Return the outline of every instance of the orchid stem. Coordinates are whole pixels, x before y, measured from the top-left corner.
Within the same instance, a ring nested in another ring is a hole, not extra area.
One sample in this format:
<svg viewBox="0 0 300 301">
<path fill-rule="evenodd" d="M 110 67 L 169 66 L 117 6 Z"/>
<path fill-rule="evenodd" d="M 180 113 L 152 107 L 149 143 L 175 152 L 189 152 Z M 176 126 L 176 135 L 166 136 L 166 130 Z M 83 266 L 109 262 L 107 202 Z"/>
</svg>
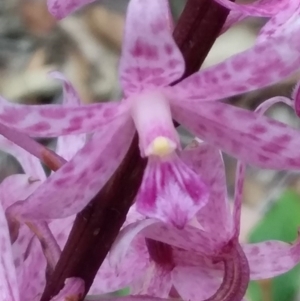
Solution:
<svg viewBox="0 0 300 301">
<path fill-rule="evenodd" d="M 81 277 L 85 282 L 85 293 L 82 297 L 82 301 L 90 288 L 98 270 L 104 260 L 125 220 L 129 209 L 133 202 L 142 180 L 143 172 L 146 166 L 146 160 L 141 158 L 138 146 L 138 139 L 137 134 L 132 142 L 129 150 L 122 163 L 103 189 L 97 194 L 86 208 L 78 214 L 64 249 L 52 276 L 47 283 L 41 301 L 48 301 L 60 291 L 66 279 L 72 277 Z M 219 34 L 229 12 L 211 0 L 188 0 L 183 12 L 174 31 L 174 37 L 185 59 L 186 65 L 185 78 L 199 69 L 214 42 Z"/>
</svg>

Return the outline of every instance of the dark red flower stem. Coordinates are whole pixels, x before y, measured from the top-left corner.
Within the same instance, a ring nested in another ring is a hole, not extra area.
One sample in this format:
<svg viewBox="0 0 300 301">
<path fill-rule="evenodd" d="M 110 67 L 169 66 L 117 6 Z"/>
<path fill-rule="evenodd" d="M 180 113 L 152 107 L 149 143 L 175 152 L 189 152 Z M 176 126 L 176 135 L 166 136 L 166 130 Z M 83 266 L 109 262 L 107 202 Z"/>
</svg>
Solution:
<svg viewBox="0 0 300 301">
<path fill-rule="evenodd" d="M 45 288 L 41 301 L 48 301 L 60 291 L 66 279 L 70 277 L 81 277 L 85 282 L 85 288 L 87 293 L 99 268 L 100 267 L 126 218 L 127 213 L 134 199 L 140 185 L 144 169 L 146 165 L 146 160 L 140 157 L 137 136 L 135 136 L 130 148 L 122 163 L 103 189 L 98 193 L 84 210 L 77 215 L 73 228 L 57 265 Z M 175 39 L 184 56 L 186 63 L 185 77 L 198 70 L 218 35 L 228 14 L 227 10 L 210 0 L 188 0 L 185 8 L 179 20 L 174 32 Z"/>
</svg>

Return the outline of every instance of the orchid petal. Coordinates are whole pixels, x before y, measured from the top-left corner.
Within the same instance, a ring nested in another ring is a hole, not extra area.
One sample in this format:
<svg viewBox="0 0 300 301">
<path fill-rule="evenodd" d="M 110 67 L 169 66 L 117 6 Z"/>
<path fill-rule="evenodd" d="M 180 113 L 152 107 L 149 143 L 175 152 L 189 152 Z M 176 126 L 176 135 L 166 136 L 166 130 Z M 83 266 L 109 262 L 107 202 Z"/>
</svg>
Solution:
<svg viewBox="0 0 300 301">
<path fill-rule="evenodd" d="M 223 273 L 220 271 L 214 270 L 210 268 L 206 268 L 199 265 L 200 266 L 195 267 L 181 266 L 176 266 L 172 272 L 172 276 L 173 284 L 183 300 L 189 300 L 193 301 L 200 300 L 205 300 L 212 296 L 217 290 L 222 282 Z"/>
<path fill-rule="evenodd" d="M 25 225 L 21 225 L 19 231 L 17 240 L 13 243 L 12 248 L 13 255 L 15 267 L 17 272 L 18 282 L 22 282 L 18 280 L 23 278 L 23 274 L 22 276 L 23 267 L 23 263 L 25 259 L 25 256 L 29 249 L 32 241 L 34 237 L 34 235 L 29 228 Z"/>
<path fill-rule="evenodd" d="M 56 153 L 61 156 L 68 161 L 83 147 L 86 141 L 86 137 L 85 133 L 80 135 L 72 135 L 62 136 L 58 137 L 56 149 Z M 63 83 L 63 104 L 71 106 L 72 105 L 81 105 L 80 97 L 70 81 L 65 78 L 61 73 L 57 72 L 50 72 L 51 77 L 61 80 Z"/>
<path fill-rule="evenodd" d="M 233 218 L 233 234 L 237 241 L 240 233 L 240 227 L 241 221 L 240 223 L 241 215 L 242 204 L 243 196 L 243 192 L 244 182 L 246 174 L 246 165 L 242 162 L 238 161 L 237 168 L 236 166 L 235 187 L 234 197 Z"/>
<path fill-rule="evenodd" d="M 18 286 L 15 268 L 13 261 L 9 232 L 7 223 L 2 206 L 0 203 L 0 247 L 1 251 L 0 256 L 0 290 L 1 300 L 6 301 L 17 301 L 20 299 L 19 296 Z"/>
<path fill-rule="evenodd" d="M 62 136 L 58 138 L 57 142 L 56 153 L 63 158 L 68 161 L 72 159 L 83 146 L 85 145 L 86 141 L 86 134 L 81 134 L 79 135 L 72 135 Z"/>
<path fill-rule="evenodd" d="M 105 298 L 101 296 L 101 298 L 97 299 L 93 299 L 96 301 L 170 301 L 169 297 L 168 299 L 159 298 L 150 296 L 142 295 L 137 295 L 135 296 L 125 296 L 114 298 Z"/>
<path fill-rule="evenodd" d="M 93 0 L 48 0 L 47 3 L 49 12 L 58 20 L 62 19 L 68 15 L 79 9 L 85 5 L 86 5 L 95 1 Z"/>
<path fill-rule="evenodd" d="M 288 1 L 272 0 L 267 0 L 257 1 L 253 3 L 244 5 L 243 4 L 239 4 L 225 0 L 213 0 L 215 1 L 221 5 L 231 10 L 240 12 L 247 15 L 252 16 L 267 17 L 271 17 L 279 12 L 286 7 L 289 3 Z"/>
<path fill-rule="evenodd" d="M 225 23 L 222 28 L 221 33 L 222 34 L 228 30 L 230 28 L 236 24 L 236 23 L 241 21 L 247 17 L 247 15 L 243 14 L 238 11 L 230 11 L 230 12 L 225 22 Z"/>
<path fill-rule="evenodd" d="M 25 201 L 10 207 L 10 213 L 25 219 L 49 219 L 66 217 L 75 214 L 84 208 L 88 203 L 105 184 L 119 165 L 128 148 L 134 133 L 132 121 L 128 118 L 123 117 L 110 124 L 103 128 L 101 132 L 96 132 L 86 145 L 79 151 L 71 161 L 63 165 L 57 172 L 53 174 Z"/>
<path fill-rule="evenodd" d="M 278 103 L 283 103 L 291 107 L 293 107 L 293 103 L 292 100 L 286 97 L 281 96 L 277 96 L 269 99 L 268 99 L 260 104 L 255 110 L 255 112 L 261 115 L 265 114 L 265 113 L 269 108 Z"/>
<path fill-rule="evenodd" d="M 300 148 L 299 131 L 288 126 L 282 123 L 264 116 L 260 116 L 256 113 L 218 102 L 206 102 L 205 105 L 193 105 L 194 108 L 174 107 L 174 118 L 179 122 L 188 128 L 191 132 L 207 142 L 212 144 L 246 163 L 252 164 L 263 168 L 282 169 L 298 169 L 300 165 L 300 156 L 297 150 Z"/>
<path fill-rule="evenodd" d="M 140 189 L 137 196 L 137 209 L 140 213 L 152 218 L 156 218 L 180 228 L 184 227 L 188 221 L 192 219 L 197 212 L 207 203 L 208 197 L 207 187 L 202 181 L 200 177 L 183 163 L 176 155 L 169 159 L 159 159 L 154 157 L 150 157 L 145 171 Z"/>
<path fill-rule="evenodd" d="M 144 243 L 141 239 L 133 242 L 129 249 L 127 253 L 123 258 L 121 262 L 119 262 L 117 267 L 112 267 L 107 259 L 103 262 L 95 278 L 92 286 L 88 294 L 101 294 L 115 291 L 126 287 L 137 280 L 142 275 L 143 275 L 149 264 L 148 255 L 147 251 L 145 247 Z"/>
<path fill-rule="evenodd" d="M 153 224 L 158 222 L 153 219 L 145 219 L 140 221 L 132 223 L 125 227 L 121 230 L 112 247 L 110 251 L 108 259 L 112 267 L 117 267 L 119 263 L 123 261 L 123 259 L 127 253 L 133 241 L 140 232 L 145 228 Z"/>
<path fill-rule="evenodd" d="M 17 174 L 6 177 L 0 185 L 0 200 L 2 205 L 4 209 L 6 209 L 17 201 L 24 200 L 29 196 L 41 185 L 42 181 L 39 180 L 27 175 L 23 174 Z"/>
<path fill-rule="evenodd" d="M 202 254 L 210 255 L 215 254 L 224 243 L 223 241 L 220 241 L 219 237 L 216 237 L 207 232 L 202 231 L 197 228 L 193 226 L 188 225 L 182 230 L 177 228 L 170 225 L 166 225 L 165 223 L 158 222 L 143 229 L 140 233 L 146 238 L 156 240 L 175 247 L 180 248 L 194 252 L 198 252 Z"/>
<path fill-rule="evenodd" d="M 0 123 L 0 132 L 4 137 L 8 139 L 39 159 L 46 164 L 56 169 L 60 167 L 61 165 L 65 163 L 65 160 L 56 154 L 56 153 L 29 137 L 25 134 L 17 131 Z"/>
<path fill-rule="evenodd" d="M 61 290 L 56 296 L 51 299 L 51 301 L 57 301 L 76 300 L 80 300 L 84 293 L 84 286 L 85 288 L 84 282 L 81 278 L 77 278 L 73 277 L 74 278 L 66 278 L 64 286 Z"/>
<path fill-rule="evenodd" d="M 299 5 L 297 1 L 282 1 L 281 5 L 278 5 L 279 10 L 278 13 L 274 14 L 272 18 L 263 27 L 260 31 L 257 39 L 257 43 L 265 41 L 278 35 L 286 34 L 289 30 L 289 27 L 293 26 L 295 21 L 299 18 Z"/>
<path fill-rule="evenodd" d="M 49 76 L 52 78 L 62 81 L 63 87 L 63 104 L 72 106 L 73 105 L 81 105 L 81 101 L 79 95 L 76 90 L 72 84 L 62 73 L 55 71 L 51 72 L 49 72 Z"/>
<path fill-rule="evenodd" d="M 37 158 L 26 151 L 25 150 L 9 140 L 2 136 L 0 136 L 0 149 L 10 154 L 16 158 L 18 160 L 26 174 L 39 179 L 44 180 L 46 177 L 44 170 L 38 158 Z"/>
<path fill-rule="evenodd" d="M 227 192 L 225 174 L 225 169 L 221 152 L 216 148 L 208 144 L 195 142 L 191 143 L 197 145 L 193 147 L 187 147 L 181 154 L 182 160 L 200 176 L 209 189 L 209 199 L 207 203 L 197 215 L 197 219 L 206 232 L 214 233 L 214 235 L 226 240 L 226 237 L 230 234 L 231 224 L 230 209 L 227 197 Z"/>
<path fill-rule="evenodd" d="M 37 137 L 56 137 L 64 135 L 76 134 L 94 132 L 100 129 L 104 125 L 110 122 L 119 116 L 127 113 L 128 105 L 126 102 L 122 103 L 114 102 L 85 105 L 80 106 L 76 105 L 69 106 L 63 105 L 56 105 L 52 104 L 48 105 L 24 105 L 11 103 L 0 97 L 0 122 L 7 126 L 32 136 Z"/>
<path fill-rule="evenodd" d="M 26 224 L 35 234 L 39 240 L 44 254 L 46 259 L 47 259 L 48 266 L 47 267 L 53 272 L 56 265 L 59 259 L 61 252 L 57 242 L 50 229 L 47 222 L 41 221 L 43 222 L 33 222 L 29 221 L 31 222 L 26 222 Z"/>
<path fill-rule="evenodd" d="M 294 101 L 294 108 L 296 113 L 299 118 L 300 116 L 300 92 L 299 94 L 300 90 L 300 81 L 295 87 L 293 91 L 292 98 Z"/>
<path fill-rule="evenodd" d="M 143 89 L 150 87 L 166 86 L 181 77 L 184 71 L 184 60 L 172 37 L 169 9 L 169 5 L 167 0 L 153 0 L 149 1 L 139 0 L 130 0 L 128 7 L 122 53 L 120 64 L 120 78 L 125 94 L 129 94 L 135 92 L 139 92 Z"/>
<path fill-rule="evenodd" d="M 157 265 L 153 262 L 151 266 L 146 270 L 143 276 L 130 286 L 130 293 L 135 294 L 133 295 L 139 294 L 152 296 L 157 297 L 167 298 L 171 289 L 172 285 L 171 275 L 171 271 Z"/>
<path fill-rule="evenodd" d="M 20 286 L 20 290 L 22 293 L 22 301 L 26 301 L 39 300 L 39 295 L 40 297 L 45 286 L 46 262 L 45 258 L 41 249 L 40 243 L 35 236 L 32 242 L 28 251 L 28 255 L 22 265 L 22 277 L 18 279 Z"/>
<path fill-rule="evenodd" d="M 225 99 L 224 98 L 250 91 L 270 85 L 285 78 L 297 70 L 300 63 L 300 35 L 298 34 L 300 29 L 300 21 L 298 17 L 288 29 L 287 27 L 285 32 L 279 35 L 256 44 L 255 46 L 243 52 L 239 53 L 216 65 L 205 69 L 194 74 L 173 87 L 165 88 L 173 102 L 179 105 L 185 99 L 189 99 L 196 103 L 200 101 Z"/>
<path fill-rule="evenodd" d="M 154 222 L 150 220 L 145 220 L 128 225 L 120 232 L 106 259 L 101 266 L 97 274 L 89 293 L 92 294 L 98 294 L 110 292 L 123 288 L 134 282 L 143 275 L 149 264 L 149 255 L 146 247 L 144 238 L 138 235 L 139 232 L 150 224 Z"/>
<path fill-rule="evenodd" d="M 260 243 L 252 244 L 247 244 L 243 246 L 244 251 L 248 260 L 250 268 L 250 275 L 251 279 L 256 280 L 270 278 L 272 278 L 288 271 L 297 265 L 300 261 L 300 242 L 299 237 L 296 242 L 292 245 L 279 241 L 268 241 Z"/>
</svg>

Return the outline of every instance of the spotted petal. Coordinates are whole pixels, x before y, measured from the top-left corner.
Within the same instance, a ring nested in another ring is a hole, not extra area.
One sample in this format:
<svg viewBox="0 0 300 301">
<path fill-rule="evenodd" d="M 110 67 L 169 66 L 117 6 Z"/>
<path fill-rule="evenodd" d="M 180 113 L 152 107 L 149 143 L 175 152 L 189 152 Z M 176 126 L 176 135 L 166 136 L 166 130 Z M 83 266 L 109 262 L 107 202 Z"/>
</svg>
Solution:
<svg viewBox="0 0 300 301">
<path fill-rule="evenodd" d="M 59 20 L 63 18 L 87 4 L 94 2 L 94 0 L 48 0 L 47 2 L 49 11 L 55 18 L 59 19 Z"/>
<path fill-rule="evenodd" d="M 15 268 L 13 261 L 10 239 L 7 222 L 4 213 L 3 209 L 0 203 L 0 247 L 1 251 L 0 256 L 0 292 L 1 300 L 6 301 L 18 301 L 20 300 L 17 280 Z"/>
<path fill-rule="evenodd" d="M 138 92 L 148 87 L 166 86 L 182 76 L 184 69 L 184 62 L 182 56 L 173 39 L 171 31 L 172 23 L 170 17 L 168 0 L 153 0 L 149 1 L 139 0 L 131 0 L 128 6 L 126 21 L 125 33 L 120 64 L 120 77 L 124 92 L 127 95 L 134 92 Z"/>
<path fill-rule="evenodd" d="M 49 219 L 66 217 L 74 214 L 80 211 L 91 200 L 107 181 L 119 165 L 128 148 L 134 133 L 132 121 L 127 117 L 119 119 L 103 128 L 102 131 L 95 133 L 89 141 L 75 156 L 72 160 L 65 164 L 56 172 L 49 177 L 26 201 L 22 202 L 11 208 L 11 213 L 26 219 Z"/>
<path fill-rule="evenodd" d="M 193 99 L 195 103 L 208 100 L 217 100 L 250 91 L 270 85 L 279 81 L 287 77 L 297 70 L 300 63 L 300 37 L 299 33 L 300 29 L 300 18 L 295 18 L 294 22 L 287 27 L 285 31 L 269 39 L 262 41 L 246 51 L 239 53 L 216 65 L 205 69 L 194 74 L 173 87 L 168 88 L 171 99 L 178 104 L 188 99 Z"/>
<path fill-rule="evenodd" d="M 233 106 L 218 102 L 208 102 L 200 104 L 189 103 L 190 107 L 178 107 L 174 108 L 174 118 L 189 129 L 195 135 L 207 142 L 212 144 L 246 163 L 251 164 L 265 168 L 278 169 L 298 169 L 300 165 L 300 156 L 297 150 L 300 148 L 299 131 L 288 126 L 282 123 L 250 111 L 244 110 Z"/>
<path fill-rule="evenodd" d="M 251 279 L 256 280 L 270 278 L 272 278 L 288 271 L 297 265 L 300 261 L 300 242 L 298 237 L 296 242 L 291 245 L 283 242 L 277 241 L 269 241 L 260 243 L 244 245 L 243 248 L 248 260 L 250 269 L 250 275 Z"/>
<path fill-rule="evenodd" d="M 115 102 L 103 103 L 79 106 L 77 105 L 68 106 L 59 104 L 41 105 L 24 105 L 11 103 L 0 97 L 0 122 L 9 127 L 35 137 L 57 137 L 63 135 L 76 134 L 94 132 L 100 129 L 104 125 L 110 122 L 120 115 L 126 114 L 128 107 L 127 103 L 122 103 L 122 104 Z"/>
<path fill-rule="evenodd" d="M 224 165 L 221 153 L 218 149 L 206 143 L 200 143 L 196 142 L 192 142 L 197 146 L 192 147 L 188 147 L 182 152 L 181 156 L 184 162 L 198 174 L 207 186 L 209 189 L 209 199 L 206 205 L 197 214 L 197 218 L 204 230 L 212 233 L 216 236 L 222 236 L 222 240 L 230 233 L 231 225 L 231 218 L 226 186 L 225 171 Z"/>
</svg>

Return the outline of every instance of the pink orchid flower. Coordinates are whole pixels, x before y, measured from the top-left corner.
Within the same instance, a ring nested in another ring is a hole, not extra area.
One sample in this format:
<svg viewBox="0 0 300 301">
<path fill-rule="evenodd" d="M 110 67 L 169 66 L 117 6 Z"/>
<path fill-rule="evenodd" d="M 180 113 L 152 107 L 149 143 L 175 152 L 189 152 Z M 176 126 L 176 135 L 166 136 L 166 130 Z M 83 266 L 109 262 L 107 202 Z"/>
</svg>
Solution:
<svg viewBox="0 0 300 301">
<path fill-rule="evenodd" d="M 16 137 L 9 132 L 9 127 L 31 136 L 41 136 L 45 137 L 86 133 L 94 133 L 86 145 L 67 163 L 50 177 L 21 205 L 15 208 L 15 214 L 30 219 L 46 219 L 61 218 L 75 214 L 83 208 L 103 186 L 119 165 L 127 150 L 134 134 L 134 129 L 138 131 L 141 154 L 149 158 L 142 185 L 137 198 L 137 208 L 139 212 L 149 217 L 172 223 L 178 227 L 182 227 L 207 203 L 207 190 L 201 179 L 179 159 L 180 142 L 172 120 L 173 118 L 201 139 L 248 163 L 268 168 L 283 169 L 295 169 L 300 167 L 298 131 L 266 117 L 216 101 L 231 96 L 271 84 L 287 76 L 297 69 L 300 63 L 300 37 L 298 33 L 300 26 L 300 20 L 296 22 L 283 34 L 258 43 L 252 48 L 234 56 L 219 64 L 199 72 L 173 86 L 169 86 L 180 78 L 184 71 L 184 61 L 171 35 L 171 24 L 168 1 L 164 0 L 131 0 L 128 7 L 124 40 L 120 68 L 120 78 L 125 96 L 122 102 L 114 102 L 84 106 L 63 106 L 57 105 L 37 106 L 15 105 L 1 99 L 0 118 L 0 131 L 5 136 Z M 70 93 L 67 97 L 76 97 Z M 57 196 L 59 190 L 59 201 Z"/>
<path fill-rule="evenodd" d="M 145 219 L 132 210 L 131 215 L 135 220 L 122 230 L 109 255 L 109 260 L 117 275 L 122 275 L 124 267 L 135 270 L 142 262 L 147 262 L 146 268 L 130 286 L 132 294 L 147 294 L 158 297 L 167 297 L 175 290 L 183 300 L 242 300 L 248 284 L 250 268 L 250 279 L 256 280 L 270 278 L 286 272 L 300 262 L 300 243 L 299 239 L 292 245 L 278 241 L 269 241 L 253 244 L 246 244 L 241 247 L 238 242 L 242 190 L 244 173 L 244 165 L 239 165 L 233 212 L 231 212 L 227 196 L 224 168 L 221 153 L 213 147 L 203 143 L 193 148 L 187 149 L 182 152 L 183 160 L 201 176 L 210 189 L 210 196 L 208 204 L 197 214 L 196 219 L 181 230 L 155 220 Z M 139 254 L 137 261 L 124 261 L 124 256 L 128 253 L 135 253 Z"/>
<path fill-rule="evenodd" d="M 262 41 L 270 37 L 274 37 L 279 34 L 279 35 L 285 32 L 285 31 L 289 31 L 289 27 L 293 26 L 293 24 L 299 16 L 300 12 L 300 5 L 298 1 L 282 0 L 258 0 L 250 4 L 239 4 L 226 0 L 214 0 L 218 3 L 231 10 L 229 17 L 224 27 L 225 30 L 235 23 L 240 21 L 250 16 L 265 17 L 271 19 L 263 27 L 259 33 L 257 41 Z"/>
<path fill-rule="evenodd" d="M 8 227 L 7 222 L 2 205 L 0 203 L 0 247 L 1 251 L 0 256 L 0 290 L 1 300 L 5 301 L 9 301 L 38 300 L 37 298 L 26 299 L 27 294 L 31 294 L 30 290 L 33 286 L 23 286 L 22 280 L 25 280 L 26 277 L 30 277 L 30 282 L 35 281 L 36 277 L 36 271 L 33 264 L 32 268 L 28 274 L 24 273 L 17 278 L 17 274 L 13 257 L 12 249 Z M 66 284 L 65 288 L 61 291 L 59 295 L 50 300 L 56 301 L 65 300 L 71 296 L 75 296 L 79 297 L 84 292 L 84 288 L 82 280 L 75 278 L 70 278 L 66 280 Z M 20 272 L 24 272 L 23 270 Z"/>
<path fill-rule="evenodd" d="M 22 292 L 22 300 L 24 301 L 37 299 L 42 292 L 45 285 L 45 280 L 46 266 L 53 270 L 60 255 L 60 250 L 56 240 L 61 244 L 68 238 L 64 236 L 65 232 L 69 233 L 74 220 L 74 216 L 63 220 L 50 222 L 50 230 L 47 223 L 32 224 L 29 220 L 25 221 L 29 227 L 22 225 L 18 227 L 17 236 L 11 247 L 19 287 Z M 39 160 L 12 142 L 1 136 L 0 139 L 0 149 L 14 156 L 19 162 L 25 173 L 8 176 L 0 185 L 0 193 L 1 205 L 6 212 L 9 212 L 11 206 L 15 203 L 24 200 L 34 192 L 46 179 L 46 175 L 42 166 Z M 57 153 L 66 159 L 73 157 L 76 153 L 85 144 L 85 135 L 79 135 L 75 136 L 67 136 L 59 137 L 57 143 Z M 63 80 L 64 84 L 64 90 L 72 93 L 72 85 L 57 73 L 52 73 L 50 76 Z M 33 228 L 38 235 L 41 242 L 44 243 L 44 253 L 38 240 L 31 231 Z M 81 105 L 78 102 L 79 98 L 74 97 L 72 98 L 65 98 L 65 100 L 72 100 L 74 105 Z M 7 214 L 8 222 L 12 222 Z M 16 215 L 12 219 L 18 221 Z M 66 106 L 71 104 L 65 101 Z M 46 262 L 45 255 L 48 257 Z"/>
<path fill-rule="evenodd" d="M 26 301 L 39 300 L 40 297 L 46 284 L 46 271 L 49 267 L 53 270 L 60 254 L 60 250 L 64 247 L 76 216 L 71 216 L 67 218 L 48 221 L 49 228 L 59 248 L 58 255 L 52 254 L 46 258 L 39 240 L 43 241 L 45 247 L 49 248 L 48 252 L 58 252 L 51 246 L 53 239 L 49 240 L 49 236 L 43 236 L 38 239 L 25 224 L 20 226 L 17 238 L 10 247 L 12 252 L 13 263 L 16 274 L 19 291 L 22 292 L 22 301 Z M 20 163 L 25 173 L 9 176 L 0 185 L 0 198 L 2 206 L 7 209 L 16 202 L 25 199 L 37 189 L 45 180 L 46 176 L 39 160 L 16 145 L 2 137 L 0 140 L 0 148 L 16 157 Z M 124 268 L 121 262 L 120 266 L 124 272 L 120 275 L 115 275 L 107 258 L 103 263 L 94 280 L 94 282 L 89 292 L 91 294 L 101 294 L 111 292 L 127 286 L 133 281 L 137 281 L 137 274 L 139 274 L 146 268 L 147 262 L 142 262 L 133 269 Z M 83 139 L 79 136 L 77 142 L 74 136 L 66 136 L 58 138 L 57 148 L 58 152 L 65 158 L 71 158 L 82 145 Z M 126 253 L 124 260 L 124 265 L 129 261 L 137 261 L 139 254 L 135 253 Z M 62 296 L 62 292 L 52 300 L 57 301 Z M 140 300 L 138 296 L 134 296 L 133 300 Z M 69 146 L 72 141 L 74 147 Z M 68 85 L 68 81 L 63 84 Z M 0 284 L 0 294 L 2 293 Z M 142 300 L 147 297 L 141 297 Z M 66 285 L 69 283 L 67 279 Z M 157 297 L 154 301 L 158 301 Z"/>
</svg>

